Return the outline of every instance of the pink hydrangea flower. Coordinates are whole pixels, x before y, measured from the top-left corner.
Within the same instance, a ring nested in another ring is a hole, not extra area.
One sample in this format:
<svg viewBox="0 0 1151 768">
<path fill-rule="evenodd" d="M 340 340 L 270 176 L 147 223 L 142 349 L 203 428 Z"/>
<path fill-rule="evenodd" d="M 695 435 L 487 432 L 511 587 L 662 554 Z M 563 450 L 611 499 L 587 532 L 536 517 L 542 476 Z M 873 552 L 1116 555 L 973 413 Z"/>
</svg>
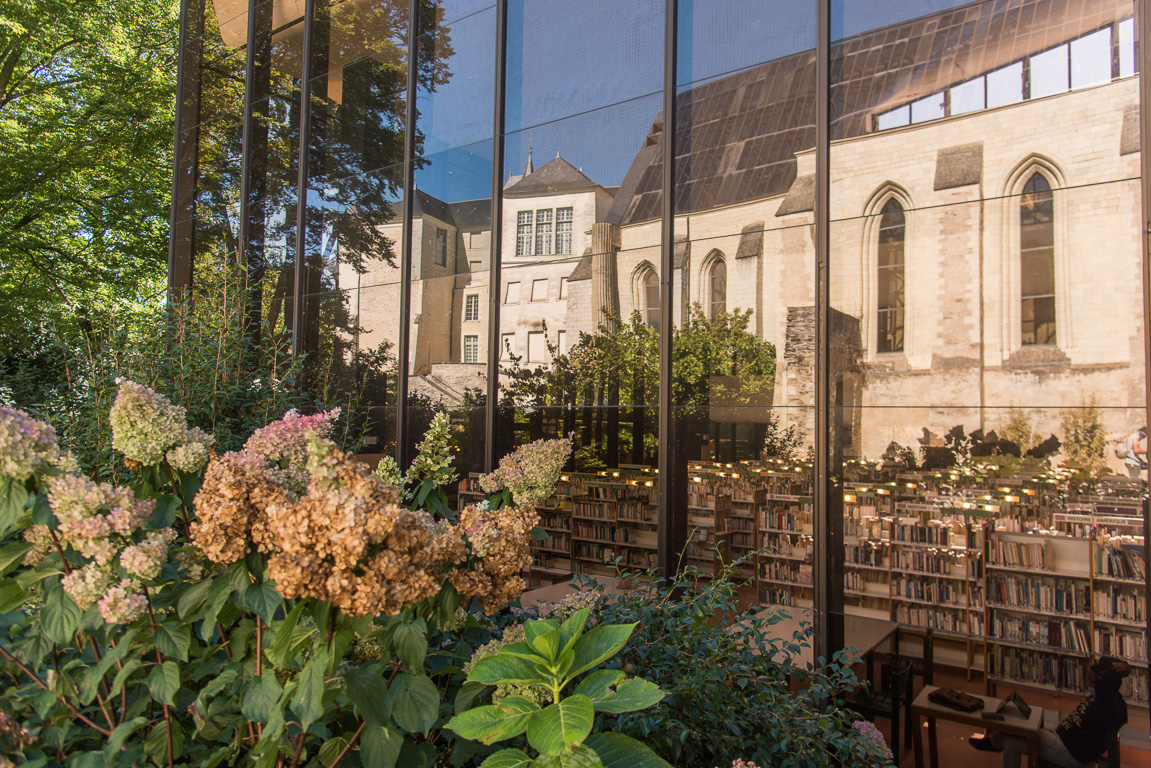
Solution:
<svg viewBox="0 0 1151 768">
<path fill-rule="evenodd" d="M 120 556 L 120 564 L 128 574 L 142 580 L 150 580 L 157 577 L 168 558 L 168 551 L 170 544 L 176 539 L 176 532 L 170 528 L 149 533 L 141 543 L 125 548 Z"/>
<path fill-rule="evenodd" d="M 0 476 L 24 481 L 45 465 L 53 462 L 57 455 L 56 435 L 52 427 L 36 420 L 23 411 L 6 407 L 0 407 Z"/>
<path fill-rule="evenodd" d="M 302 417 L 294 410 L 288 411 L 283 418 L 256 431 L 245 444 L 243 451 L 245 455 L 262 459 L 266 464 L 266 470 L 274 483 L 300 495 L 307 490 L 309 478 L 306 467 L 309 441 L 314 438 L 326 438 L 330 434 L 335 420 L 340 414 L 339 407 L 328 411 Z"/>
<path fill-rule="evenodd" d="M 118 584 L 109 588 L 104 597 L 98 601 L 97 608 L 107 624 L 123 624 L 130 623 L 144 614 L 147 604 L 146 598 L 142 593 L 138 584 L 130 579 L 122 579 Z"/>
<path fill-rule="evenodd" d="M 61 581 L 63 589 L 76 603 L 84 611 L 102 597 L 113 583 L 113 578 L 109 568 L 94 563 L 90 563 L 80 569 L 74 570 L 63 577 Z"/>
<path fill-rule="evenodd" d="M 518 506 L 533 506 L 544 502 L 553 492 L 561 470 L 571 452 L 572 446 L 571 437 L 553 440 L 539 440 L 525 445 L 503 458 L 495 472 L 480 477 L 480 486 L 490 494 L 505 488 L 511 492 L 514 503 Z"/>
</svg>

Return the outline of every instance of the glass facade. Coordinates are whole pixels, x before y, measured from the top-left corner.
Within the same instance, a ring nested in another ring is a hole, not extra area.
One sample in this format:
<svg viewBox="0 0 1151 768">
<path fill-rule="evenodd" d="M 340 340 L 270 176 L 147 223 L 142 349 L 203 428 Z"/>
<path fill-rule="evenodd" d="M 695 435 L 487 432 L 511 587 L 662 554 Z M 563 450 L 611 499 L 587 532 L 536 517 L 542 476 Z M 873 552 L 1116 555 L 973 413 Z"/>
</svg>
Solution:
<svg viewBox="0 0 1151 768">
<path fill-rule="evenodd" d="M 369 450 L 407 460 L 436 411 L 451 413 L 466 503 L 469 474 L 489 470 L 518 444 L 572 434 L 576 453 L 556 497 L 540 513 L 551 538 L 536 548 L 533 583 L 623 568 L 692 566 L 703 582 L 730 566 L 746 603 L 813 609 L 819 654 L 863 638 L 869 625 L 932 638 L 950 663 L 994 683 L 1082 695 L 1091 660 L 1107 653 L 1134 663 L 1128 702 L 1147 707 L 1146 439 L 1131 438 L 1148 419 L 1147 282 L 1137 6 L 1133 0 L 934 0 L 927 2 L 692 0 L 563 3 L 552 0 L 332 0 L 186 1 L 170 272 L 174 289 L 210 290 L 225 269 L 245 275 L 253 335 L 307 357 L 307 387 L 365 389 Z"/>
</svg>

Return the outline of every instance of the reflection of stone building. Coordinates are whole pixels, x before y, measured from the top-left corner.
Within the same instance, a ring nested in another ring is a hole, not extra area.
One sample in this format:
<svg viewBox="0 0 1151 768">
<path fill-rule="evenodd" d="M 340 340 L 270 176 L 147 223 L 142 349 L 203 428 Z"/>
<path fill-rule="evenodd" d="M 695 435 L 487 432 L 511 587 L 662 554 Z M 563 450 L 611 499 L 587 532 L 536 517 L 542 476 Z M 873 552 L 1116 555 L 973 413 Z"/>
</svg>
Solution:
<svg viewBox="0 0 1151 768">
<path fill-rule="evenodd" d="M 924 427 L 937 434 L 955 424 L 997 428 L 1010 405 L 1026 406 L 1041 433 L 1057 431 L 1061 409 L 1093 397 L 1109 405 L 1107 428 L 1114 433 L 1132 426 L 1127 409 L 1143 403 L 1138 104 L 1131 3 L 1112 0 L 1074 3 L 992 0 L 849 39 L 832 47 L 831 300 L 858 341 L 836 381 L 854 454 L 876 457 L 891 440 L 914 446 Z M 810 373 L 796 371 L 813 303 L 814 55 L 807 51 L 698 86 L 679 95 L 675 271 L 677 324 L 687 304 L 698 301 L 706 312 L 753 308 L 752 331 L 776 346 L 779 358 L 774 404 L 791 424 L 811 425 Z M 602 320 L 601 306 L 658 324 L 659 206 L 663 120 L 658 116 L 619 189 L 601 187 L 559 157 L 506 186 L 502 233 L 501 340 L 530 365 L 548 363 L 548 343 L 563 351 Z M 419 197 L 415 277 L 432 278 L 413 290 L 412 374 L 432 377 L 443 366 L 482 365 L 486 355 L 488 223 L 483 202 L 447 204 Z M 373 311 L 396 312 L 395 301 L 373 301 Z M 447 230 L 446 245 L 432 231 Z"/>
</svg>

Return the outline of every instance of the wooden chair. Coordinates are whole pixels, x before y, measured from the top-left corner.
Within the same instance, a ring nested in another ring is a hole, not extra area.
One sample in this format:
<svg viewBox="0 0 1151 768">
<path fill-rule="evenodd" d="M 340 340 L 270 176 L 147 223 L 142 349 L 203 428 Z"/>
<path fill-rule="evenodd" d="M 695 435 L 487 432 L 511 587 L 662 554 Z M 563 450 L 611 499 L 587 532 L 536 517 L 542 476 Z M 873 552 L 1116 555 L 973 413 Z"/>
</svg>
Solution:
<svg viewBox="0 0 1151 768">
<path fill-rule="evenodd" d="M 896 664 L 889 664 L 885 662 L 881 669 L 882 690 L 878 691 L 868 685 L 846 702 L 846 706 L 869 720 L 873 720 L 877 717 L 888 719 L 891 723 L 891 744 L 895 765 L 899 766 L 900 738 L 900 709 L 905 703 L 911 701 L 911 686 L 912 676 L 910 663 Z M 905 728 L 905 740 L 910 742 L 910 730 Z"/>
<path fill-rule="evenodd" d="M 909 694 L 904 702 L 905 724 L 905 746 L 910 746 L 912 733 L 911 704 L 915 694 L 914 681 L 915 676 L 921 678 L 923 685 L 933 685 L 933 628 L 927 628 L 922 638 L 922 656 L 912 656 L 901 653 L 900 646 L 901 634 L 905 631 L 901 628 L 897 630 L 895 636 L 894 651 L 886 656 L 885 663 L 892 666 L 909 665 L 910 669 L 909 688 Z"/>
</svg>

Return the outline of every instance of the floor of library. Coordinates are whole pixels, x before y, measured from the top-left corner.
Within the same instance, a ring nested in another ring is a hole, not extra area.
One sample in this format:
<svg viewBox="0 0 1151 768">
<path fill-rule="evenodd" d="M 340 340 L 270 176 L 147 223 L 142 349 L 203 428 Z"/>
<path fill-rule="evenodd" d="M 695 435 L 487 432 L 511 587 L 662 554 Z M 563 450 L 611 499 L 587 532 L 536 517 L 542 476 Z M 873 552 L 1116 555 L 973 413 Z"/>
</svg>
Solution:
<svg viewBox="0 0 1151 768">
<path fill-rule="evenodd" d="M 978 732 L 967 726 L 938 719 L 937 724 L 938 751 L 941 768 L 999 768 L 1002 764 L 1002 754 L 977 751 L 967 743 L 967 738 Z M 1130 723 L 1121 733 L 1122 768 L 1151 768 L 1151 746 L 1148 739 L 1148 713 L 1145 709 L 1130 707 L 1129 712 Z M 1014 689 L 1001 684 L 996 692 L 1001 697 L 1016 689 L 1029 703 L 1058 711 L 1062 717 L 1077 706 L 1080 700 L 1073 697 L 1053 695 L 1027 688 Z M 978 679 L 968 682 L 964 671 L 935 667 L 935 684 L 982 694 L 982 681 Z M 899 765 L 903 768 L 910 768 L 915 765 L 913 749 L 901 748 Z M 886 720 L 876 720 L 876 724 L 890 744 L 890 723 Z M 925 766 L 927 764 L 925 732 L 924 736 Z"/>
</svg>

